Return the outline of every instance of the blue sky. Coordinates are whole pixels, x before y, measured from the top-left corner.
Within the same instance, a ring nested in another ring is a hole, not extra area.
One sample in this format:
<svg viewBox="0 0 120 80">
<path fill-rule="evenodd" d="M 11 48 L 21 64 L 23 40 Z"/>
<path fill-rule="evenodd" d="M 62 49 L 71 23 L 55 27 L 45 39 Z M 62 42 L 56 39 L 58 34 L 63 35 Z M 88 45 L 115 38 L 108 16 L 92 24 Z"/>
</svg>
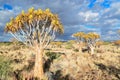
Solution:
<svg viewBox="0 0 120 80">
<path fill-rule="evenodd" d="M 35 7 L 35 9 L 41 8 L 42 9 L 50 8 L 53 13 L 57 13 L 59 16 L 64 27 L 65 31 L 65 33 L 57 39 L 61 40 L 65 40 L 74 39 L 70 36 L 74 33 L 79 31 L 92 32 L 96 32 L 101 35 L 101 39 L 106 40 L 114 40 L 119 39 L 116 32 L 117 32 L 118 29 L 120 29 L 120 0 L 11 0 L 0 0 L 0 41 L 9 41 L 12 35 L 4 33 L 4 29 L 6 22 L 8 22 L 12 16 L 13 17 L 14 17 L 22 11 L 20 10 L 26 10 L 31 7 Z"/>
</svg>

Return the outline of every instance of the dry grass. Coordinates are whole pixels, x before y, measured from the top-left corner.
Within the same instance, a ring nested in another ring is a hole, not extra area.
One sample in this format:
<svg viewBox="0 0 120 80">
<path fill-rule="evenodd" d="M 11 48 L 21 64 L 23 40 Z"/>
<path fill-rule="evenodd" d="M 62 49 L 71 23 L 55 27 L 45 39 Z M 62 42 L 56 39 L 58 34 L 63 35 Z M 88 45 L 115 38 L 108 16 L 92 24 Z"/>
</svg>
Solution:
<svg viewBox="0 0 120 80">
<path fill-rule="evenodd" d="M 90 54 L 86 52 L 84 53 L 80 53 L 77 51 L 74 50 L 77 48 L 77 45 L 75 44 L 72 45 L 72 49 L 71 46 L 71 44 L 68 45 L 64 43 L 60 49 L 60 47 L 56 48 L 56 47 L 49 50 L 44 51 L 47 52 L 53 52 L 60 55 L 60 56 L 56 58 L 50 59 L 50 57 L 45 55 L 45 60 L 51 59 L 49 65 L 47 65 L 49 72 L 53 72 L 51 73 L 56 77 L 53 77 L 57 80 L 119 80 L 120 78 L 120 48 L 118 49 L 114 46 L 110 44 L 106 45 L 102 45 L 101 47 L 96 49 L 96 53 L 94 55 L 90 55 Z M 3 55 L 9 58 L 13 61 L 11 66 L 12 66 L 14 71 L 19 70 L 27 69 L 24 67 L 29 67 L 31 63 L 30 62 L 31 58 L 34 57 L 34 53 L 28 49 L 28 48 L 23 45 L 15 45 L 11 44 L 9 45 L 3 44 L 1 45 L 0 43 L 0 55 Z M 67 47 L 69 46 L 71 48 L 65 48 L 67 45 Z M 57 55 L 53 55 L 53 57 L 55 56 Z"/>
</svg>

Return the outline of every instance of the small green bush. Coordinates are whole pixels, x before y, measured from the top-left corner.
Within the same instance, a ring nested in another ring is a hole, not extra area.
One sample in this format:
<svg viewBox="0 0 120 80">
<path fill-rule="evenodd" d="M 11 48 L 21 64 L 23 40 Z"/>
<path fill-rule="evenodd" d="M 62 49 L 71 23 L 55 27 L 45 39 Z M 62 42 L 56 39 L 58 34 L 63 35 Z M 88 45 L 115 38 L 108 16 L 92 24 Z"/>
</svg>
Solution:
<svg viewBox="0 0 120 80">
<path fill-rule="evenodd" d="M 74 49 L 75 52 L 79 52 L 79 50 L 78 49 Z"/>
<path fill-rule="evenodd" d="M 7 46 L 8 46 L 12 44 L 11 42 L 0 42 L 0 46 L 4 46 L 2 45 Z"/>
<path fill-rule="evenodd" d="M 107 41 L 103 42 L 103 45 L 108 45 L 112 43 L 110 42 Z"/>
<path fill-rule="evenodd" d="M 72 44 L 71 43 L 67 43 L 65 47 L 66 49 L 70 49 L 74 48 Z"/>
<path fill-rule="evenodd" d="M 6 59 L 2 56 L 0 56 L 0 80 L 9 80 L 10 77 L 12 72 L 12 67 L 10 66 L 11 62 L 11 61 Z"/>
<path fill-rule="evenodd" d="M 60 55 L 61 53 L 52 52 L 48 52 L 47 51 L 46 56 L 50 58 L 51 60 L 56 59 L 59 57 L 60 57 Z"/>
</svg>

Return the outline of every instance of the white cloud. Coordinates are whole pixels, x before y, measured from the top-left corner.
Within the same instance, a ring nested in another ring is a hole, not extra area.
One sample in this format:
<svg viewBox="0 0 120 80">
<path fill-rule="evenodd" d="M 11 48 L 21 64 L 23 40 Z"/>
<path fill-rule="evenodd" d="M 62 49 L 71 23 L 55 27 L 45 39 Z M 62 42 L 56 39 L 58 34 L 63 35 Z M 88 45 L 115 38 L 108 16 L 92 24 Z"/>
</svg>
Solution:
<svg viewBox="0 0 120 80">
<path fill-rule="evenodd" d="M 0 19 L 2 22 L 5 18 L 9 18 L 11 15 L 11 18 L 14 14 L 14 12 L 12 11 L 6 10 L 2 10 L 1 9 L 0 14 L 1 15 L 3 16 L 0 16 Z"/>
<path fill-rule="evenodd" d="M 112 31 L 108 31 L 108 34 L 111 35 L 116 34 L 116 32 Z"/>
<path fill-rule="evenodd" d="M 120 23 L 120 2 L 113 2 L 110 7 L 111 8 L 104 8 L 100 6 L 100 3 L 104 2 L 104 0 L 96 0 L 96 1 L 93 8 L 88 8 L 88 6 L 90 2 L 87 0 L 67 0 L 63 1 L 59 0 L 52 2 L 53 1 L 40 0 L 42 1 L 36 0 L 28 0 L 30 1 L 20 0 L 6 1 L 2 0 L 1 2 L 0 0 L 0 4 L 3 4 L 8 3 L 12 5 L 13 6 L 13 10 L 9 11 L 5 10 L 0 11 L 0 16 L 1 14 L 0 21 L 0 26 L 4 27 L 4 24 L 8 21 L 10 17 L 14 17 L 16 15 L 21 12 L 22 9 L 26 10 L 31 7 L 40 8 L 44 9 L 46 8 L 50 8 L 53 13 L 57 13 L 59 16 L 65 28 L 65 33 L 64 37 L 69 36 L 73 33 L 79 31 L 90 31 L 97 32 L 101 33 L 104 37 L 109 36 L 113 34 L 112 31 L 113 29 L 117 29 L 114 27 Z M 93 27 L 95 28 L 86 28 L 85 25 L 95 26 Z M 110 34 L 108 35 L 103 35 L 107 33 L 108 30 Z M 116 0 L 109 0 L 112 1 L 118 1 Z M 0 8 L 2 8 L 1 5 Z"/>
<path fill-rule="evenodd" d="M 99 13 L 90 11 L 85 11 L 87 12 L 79 12 L 78 14 L 79 16 L 84 18 L 86 20 L 84 21 L 89 21 L 95 19 L 99 16 Z"/>
<path fill-rule="evenodd" d="M 7 21 L 9 21 L 9 19 L 15 15 L 13 11 L 5 10 L 1 10 L 0 13 L 1 17 L 0 15 L 0 27 L 1 29 L 0 30 L 4 31 L 3 30 L 5 29 L 3 29 Z"/>
</svg>

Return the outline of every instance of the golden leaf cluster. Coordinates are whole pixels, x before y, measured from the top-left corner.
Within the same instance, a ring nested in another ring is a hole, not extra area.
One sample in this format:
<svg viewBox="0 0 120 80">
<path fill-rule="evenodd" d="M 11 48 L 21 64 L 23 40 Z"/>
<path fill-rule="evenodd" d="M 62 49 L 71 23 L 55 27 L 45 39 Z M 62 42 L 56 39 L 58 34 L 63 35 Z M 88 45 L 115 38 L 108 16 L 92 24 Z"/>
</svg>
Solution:
<svg viewBox="0 0 120 80">
<path fill-rule="evenodd" d="M 99 34 L 90 32 L 90 33 L 87 34 L 88 38 L 91 39 L 96 39 L 100 38 L 100 35 Z"/>
<path fill-rule="evenodd" d="M 86 34 L 83 32 L 78 32 L 72 35 L 75 37 L 82 37 Z"/>
<path fill-rule="evenodd" d="M 83 32 L 78 32 L 72 35 L 77 38 L 82 38 L 86 40 L 91 39 L 99 39 L 100 37 L 100 35 L 96 33 L 91 32 L 87 34 Z"/>
<path fill-rule="evenodd" d="M 5 31 L 9 32 L 10 31 L 14 33 L 15 32 L 17 32 L 21 27 L 23 29 L 25 27 L 24 24 L 30 25 L 34 22 L 40 21 L 44 21 L 45 23 L 45 21 L 48 17 L 48 21 L 47 22 L 52 25 L 52 29 L 56 31 L 60 31 L 58 32 L 63 33 L 64 32 L 63 27 L 57 15 L 52 13 L 51 13 L 50 9 L 43 10 L 41 9 L 35 10 L 33 7 L 27 10 L 29 11 L 25 12 L 23 9 L 22 11 L 19 15 L 14 18 L 11 19 L 10 22 L 7 23 L 5 29 Z"/>
</svg>

